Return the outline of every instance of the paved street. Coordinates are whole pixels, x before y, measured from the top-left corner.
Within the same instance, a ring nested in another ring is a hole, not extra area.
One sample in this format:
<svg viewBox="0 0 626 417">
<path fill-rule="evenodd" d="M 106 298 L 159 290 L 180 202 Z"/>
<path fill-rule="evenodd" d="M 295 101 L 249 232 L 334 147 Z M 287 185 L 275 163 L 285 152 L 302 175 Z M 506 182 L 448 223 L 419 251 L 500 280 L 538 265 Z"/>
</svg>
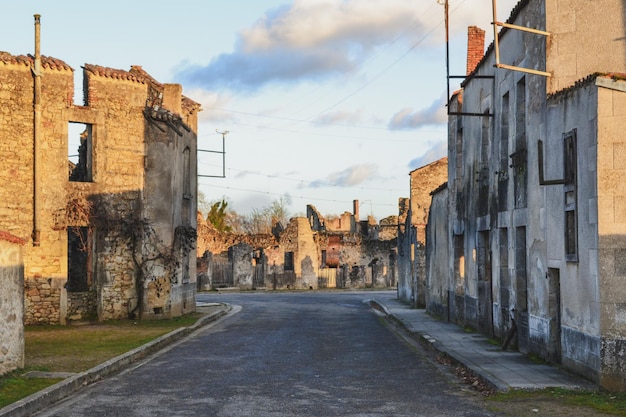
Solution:
<svg viewBox="0 0 626 417">
<path fill-rule="evenodd" d="M 459 385 L 452 382 L 416 351 L 391 332 L 363 301 L 374 296 L 373 292 L 351 292 L 251 293 L 199 294 L 198 301 L 223 302 L 241 306 L 241 310 L 166 351 L 136 365 L 130 369 L 87 388 L 38 416 L 315 416 L 490 416 L 473 397 L 462 392 Z"/>
</svg>

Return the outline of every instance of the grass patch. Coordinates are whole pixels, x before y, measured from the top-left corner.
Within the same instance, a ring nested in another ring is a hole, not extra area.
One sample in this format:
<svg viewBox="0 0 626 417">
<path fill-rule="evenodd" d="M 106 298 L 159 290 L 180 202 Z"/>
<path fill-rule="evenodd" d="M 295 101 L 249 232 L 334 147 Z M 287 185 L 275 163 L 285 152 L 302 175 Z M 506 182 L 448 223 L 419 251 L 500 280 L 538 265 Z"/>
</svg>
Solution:
<svg viewBox="0 0 626 417">
<path fill-rule="evenodd" d="M 60 379 L 28 379 L 21 376 L 24 373 L 34 369 L 24 369 L 22 370 L 14 371 L 1 377 L 0 380 L 0 408 L 7 406 L 25 397 L 48 387 L 62 380 Z"/>
<path fill-rule="evenodd" d="M 626 416 L 626 393 L 614 393 L 603 391 L 596 391 L 590 392 L 569 390 L 558 388 L 553 388 L 537 391 L 525 391 L 519 390 L 503 393 L 497 393 L 489 397 L 488 401 L 501 402 L 505 403 L 511 401 L 521 400 L 548 399 L 553 402 L 559 402 L 565 405 L 588 408 L 605 414 L 619 416 Z"/>
<path fill-rule="evenodd" d="M 542 358 L 537 355 L 538 354 L 531 353 L 526 356 L 534 363 L 537 364 L 548 364 L 548 362 Z"/>
<path fill-rule="evenodd" d="M 0 407 L 3 407 L 60 381 L 59 379 L 26 378 L 22 376 L 27 372 L 36 370 L 54 372 L 82 372 L 108 360 L 138 347 L 176 329 L 192 325 L 205 314 L 199 312 L 171 319 L 134 321 L 128 320 L 119 320 L 90 324 L 75 324 L 67 326 L 25 326 L 25 368 L 0 377 Z"/>
<path fill-rule="evenodd" d="M 48 371 L 59 372 L 79 372 L 84 371 L 105 361 L 142 345 L 180 327 L 184 327 L 194 324 L 202 314 L 196 313 L 172 319 L 135 321 L 125 320 L 108 321 L 103 323 L 62 326 L 25 326 L 25 358 L 26 366 L 33 367 L 45 367 Z"/>
<path fill-rule="evenodd" d="M 492 345 L 496 346 L 501 347 L 502 345 L 501 341 L 500 341 L 496 339 L 490 338 L 486 341 L 491 345 Z"/>
</svg>

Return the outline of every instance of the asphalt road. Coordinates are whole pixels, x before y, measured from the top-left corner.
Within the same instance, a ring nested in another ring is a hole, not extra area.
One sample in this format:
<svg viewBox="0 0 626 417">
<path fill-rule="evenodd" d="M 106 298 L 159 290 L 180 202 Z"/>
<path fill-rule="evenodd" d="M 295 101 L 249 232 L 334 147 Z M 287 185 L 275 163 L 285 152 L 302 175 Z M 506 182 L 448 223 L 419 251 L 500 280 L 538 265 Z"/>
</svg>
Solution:
<svg viewBox="0 0 626 417">
<path fill-rule="evenodd" d="M 442 373 L 424 356 L 401 340 L 364 301 L 375 296 L 374 292 L 341 292 L 251 293 L 199 294 L 198 301 L 227 302 L 241 307 L 240 311 L 220 321 L 189 338 L 119 374 L 88 387 L 37 416 L 229 416 L 317 416 L 491 416 L 472 395 L 464 393 L 461 386 Z"/>
</svg>

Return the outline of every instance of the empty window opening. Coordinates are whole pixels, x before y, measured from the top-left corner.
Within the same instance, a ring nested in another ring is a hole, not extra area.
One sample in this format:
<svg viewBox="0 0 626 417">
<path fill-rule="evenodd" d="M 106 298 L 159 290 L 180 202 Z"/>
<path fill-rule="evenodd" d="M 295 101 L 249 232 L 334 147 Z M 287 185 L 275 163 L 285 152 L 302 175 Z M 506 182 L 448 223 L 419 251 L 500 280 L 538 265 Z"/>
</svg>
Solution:
<svg viewBox="0 0 626 417">
<path fill-rule="evenodd" d="M 85 292 L 89 290 L 91 282 L 90 271 L 89 267 L 92 255 L 91 246 L 91 236 L 87 227 L 68 227 L 68 277 L 67 288 L 68 292 Z"/>
<path fill-rule="evenodd" d="M 480 216 L 484 216 L 488 214 L 489 204 L 489 190 L 490 180 L 489 169 L 491 141 L 490 140 L 490 127 L 491 119 L 489 116 L 489 108 L 484 113 L 485 115 L 482 119 L 481 139 L 480 162 L 480 169 L 477 180 L 479 187 L 478 214 Z"/>
<path fill-rule="evenodd" d="M 525 78 L 523 77 L 517 82 L 516 91 L 516 105 L 515 114 L 516 122 L 515 126 L 516 132 L 516 152 L 526 147 L 526 87 Z"/>
<path fill-rule="evenodd" d="M 511 155 L 514 180 L 515 209 L 527 208 L 527 166 L 526 123 L 526 87 L 525 78 L 523 77 L 517 82 L 516 89 L 515 114 L 515 152 Z"/>
<path fill-rule="evenodd" d="M 510 281 L 511 283 L 509 272 L 509 249 L 508 228 L 501 228 L 499 232 L 499 274 L 493 278 L 499 281 L 499 285 L 496 286 L 500 289 L 499 299 L 500 307 L 500 316 L 503 324 L 502 328 L 509 328 L 510 324 L 509 320 L 510 318 Z"/>
<path fill-rule="evenodd" d="M 70 122 L 68 128 L 68 153 L 69 175 L 69 181 L 78 182 L 91 182 L 93 179 L 92 173 L 93 151 L 92 125 L 74 122 Z"/>
<path fill-rule="evenodd" d="M 186 199 L 192 199 L 191 188 L 191 173 L 190 148 L 186 147 L 183 152 L 183 197 Z"/>
<path fill-rule="evenodd" d="M 454 235 L 454 264 L 455 286 L 455 291 L 457 295 L 463 295 L 465 291 L 465 267 L 464 244 L 464 235 Z"/>
<path fill-rule="evenodd" d="M 577 249 L 578 243 L 577 238 L 578 232 L 577 209 L 577 161 L 576 138 L 576 130 L 564 134 L 564 163 L 565 183 L 564 190 L 565 238 L 565 256 L 567 261 L 574 262 L 578 262 L 578 253 Z"/>
<path fill-rule="evenodd" d="M 527 175 L 527 153 L 525 149 L 521 149 L 510 156 L 511 158 L 511 166 L 513 169 L 513 181 L 515 204 L 516 209 L 527 208 L 527 182 L 528 184 Z"/>
<path fill-rule="evenodd" d="M 527 249 L 526 244 L 526 227 L 517 227 L 515 230 L 515 267 L 516 289 L 516 293 L 517 297 L 516 302 L 516 308 L 519 313 L 528 312 L 528 303 L 527 299 L 528 289 L 528 283 L 526 269 L 526 264 L 527 258 L 526 253 Z"/>
<path fill-rule="evenodd" d="M 497 174 L 498 180 L 498 211 L 502 212 L 507 210 L 508 196 L 508 189 L 509 167 L 508 161 L 509 149 L 509 136 L 510 132 L 509 117 L 510 112 L 509 108 L 510 104 L 509 94 L 508 92 L 503 95 L 501 103 L 502 106 L 500 114 L 500 132 L 499 155 L 499 169 Z"/>
<path fill-rule="evenodd" d="M 287 271 L 294 271 L 294 253 L 292 252 L 285 252 L 284 259 L 284 270 Z"/>
<path fill-rule="evenodd" d="M 461 181 L 463 176 L 463 131 L 462 127 L 457 129 L 455 140 L 455 176 L 457 188 L 458 192 L 462 187 Z"/>
</svg>

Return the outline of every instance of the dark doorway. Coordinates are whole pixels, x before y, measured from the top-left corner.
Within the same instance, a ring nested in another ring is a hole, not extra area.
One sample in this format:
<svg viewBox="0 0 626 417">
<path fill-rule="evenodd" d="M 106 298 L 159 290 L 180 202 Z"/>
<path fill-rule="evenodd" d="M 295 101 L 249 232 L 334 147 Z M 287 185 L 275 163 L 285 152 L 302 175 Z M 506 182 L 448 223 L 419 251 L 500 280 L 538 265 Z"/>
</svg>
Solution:
<svg viewBox="0 0 626 417">
<path fill-rule="evenodd" d="M 489 248 L 489 239 L 490 235 L 489 231 L 478 232 L 477 250 L 478 286 L 478 327 L 481 332 L 493 336 L 492 291 L 492 275 L 491 252 Z"/>
<path fill-rule="evenodd" d="M 548 351 L 548 360 L 553 363 L 560 363 L 562 350 L 561 343 L 561 305 L 560 282 L 560 270 L 556 268 L 548 268 L 549 292 L 549 299 L 550 335 Z"/>
<path fill-rule="evenodd" d="M 528 292 L 527 268 L 526 264 L 527 260 L 526 251 L 526 227 L 517 227 L 515 230 L 515 253 L 516 307 L 516 316 L 518 344 L 521 351 L 525 352 L 528 349 L 529 339 Z"/>
<path fill-rule="evenodd" d="M 91 257 L 91 241 L 88 227 L 68 227 L 68 279 L 67 288 L 68 292 L 85 292 L 89 290 L 90 284 L 90 268 L 89 268 Z"/>
</svg>

